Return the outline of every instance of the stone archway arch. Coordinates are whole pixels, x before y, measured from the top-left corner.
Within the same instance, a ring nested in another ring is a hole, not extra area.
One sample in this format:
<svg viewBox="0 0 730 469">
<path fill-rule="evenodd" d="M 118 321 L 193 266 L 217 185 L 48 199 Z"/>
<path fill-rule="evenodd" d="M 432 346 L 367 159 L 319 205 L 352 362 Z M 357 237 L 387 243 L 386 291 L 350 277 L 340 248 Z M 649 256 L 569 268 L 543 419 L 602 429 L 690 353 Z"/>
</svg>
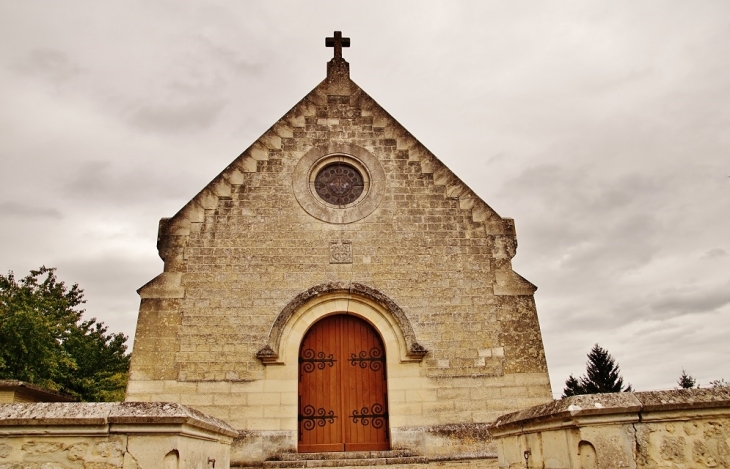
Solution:
<svg viewBox="0 0 730 469">
<path fill-rule="evenodd" d="M 307 328 L 318 319 L 337 311 L 355 314 L 370 322 L 382 333 L 386 330 L 391 331 L 392 342 L 397 344 L 400 361 L 421 361 L 428 351 L 418 343 L 410 322 L 401 308 L 387 296 L 368 286 L 357 283 L 332 282 L 318 285 L 298 295 L 287 304 L 278 315 L 270 331 L 267 343 L 256 355 L 264 364 L 284 364 L 287 345 L 283 339 L 291 333 L 294 328 Z"/>
</svg>

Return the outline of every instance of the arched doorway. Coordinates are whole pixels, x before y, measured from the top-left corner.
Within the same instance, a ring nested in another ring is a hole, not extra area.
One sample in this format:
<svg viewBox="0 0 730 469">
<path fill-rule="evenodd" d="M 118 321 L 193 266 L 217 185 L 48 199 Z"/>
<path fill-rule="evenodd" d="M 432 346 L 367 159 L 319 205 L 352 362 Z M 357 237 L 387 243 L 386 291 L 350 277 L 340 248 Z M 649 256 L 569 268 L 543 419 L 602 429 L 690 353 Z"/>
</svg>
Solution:
<svg viewBox="0 0 730 469">
<path fill-rule="evenodd" d="M 389 450 L 385 351 L 381 337 L 370 324 L 356 316 L 345 314 L 337 314 L 321 319 L 312 326 L 303 338 L 299 353 L 298 451 L 304 452 Z"/>
</svg>

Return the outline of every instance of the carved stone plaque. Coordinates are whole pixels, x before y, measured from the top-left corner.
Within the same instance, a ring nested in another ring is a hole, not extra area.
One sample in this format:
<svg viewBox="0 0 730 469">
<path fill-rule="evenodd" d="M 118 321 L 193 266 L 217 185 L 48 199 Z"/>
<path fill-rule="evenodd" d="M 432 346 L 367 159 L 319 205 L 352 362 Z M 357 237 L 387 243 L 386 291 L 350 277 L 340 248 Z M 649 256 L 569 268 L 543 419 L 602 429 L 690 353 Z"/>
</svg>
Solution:
<svg viewBox="0 0 730 469">
<path fill-rule="evenodd" d="M 330 241 L 330 264 L 350 264 L 353 262 L 352 257 L 352 245 L 351 241 L 345 240 L 336 240 L 334 241 Z"/>
</svg>

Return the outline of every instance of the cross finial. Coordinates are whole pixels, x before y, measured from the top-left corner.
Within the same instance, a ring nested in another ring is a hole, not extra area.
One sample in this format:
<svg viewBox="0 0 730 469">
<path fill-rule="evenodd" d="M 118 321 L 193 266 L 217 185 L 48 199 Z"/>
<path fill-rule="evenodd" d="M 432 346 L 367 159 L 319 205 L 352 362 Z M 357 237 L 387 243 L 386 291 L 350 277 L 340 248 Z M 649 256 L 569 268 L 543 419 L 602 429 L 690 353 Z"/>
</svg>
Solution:
<svg viewBox="0 0 730 469">
<path fill-rule="evenodd" d="M 334 47 L 334 58 L 342 58 L 342 47 L 350 47 L 350 38 L 343 38 L 341 31 L 334 31 L 334 37 L 326 37 L 325 43 L 326 47 Z"/>
</svg>

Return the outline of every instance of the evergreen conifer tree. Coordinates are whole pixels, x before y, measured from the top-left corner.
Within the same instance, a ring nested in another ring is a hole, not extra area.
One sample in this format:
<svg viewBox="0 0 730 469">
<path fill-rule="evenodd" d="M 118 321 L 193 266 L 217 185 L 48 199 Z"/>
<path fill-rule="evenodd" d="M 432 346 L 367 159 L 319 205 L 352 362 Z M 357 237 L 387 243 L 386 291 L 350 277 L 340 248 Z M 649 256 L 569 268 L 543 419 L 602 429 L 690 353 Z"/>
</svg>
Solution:
<svg viewBox="0 0 730 469">
<path fill-rule="evenodd" d="M 686 373 L 687 372 L 683 369 L 681 374 L 677 382 L 681 389 L 693 389 L 696 385 L 696 379 Z"/>
<path fill-rule="evenodd" d="M 589 353 L 586 371 L 587 374 L 577 379 L 572 375 L 566 380 L 563 397 L 568 397 L 572 395 L 623 392 L 629 392 L 633 390 L 630 384 L 624 387 L 624 380 L 620 374 L 620 370 L 614 359 L 607 350 L 595 344 Z"/>
<path fill-rule="evenodd" d="M 581 386 L 578 380 L 571 374 L 568 379 L 565 383 L 565 386 L 562 397 L 564 398 L 576 395 L 586 394 L 584 390 Z"/>
</svg>

